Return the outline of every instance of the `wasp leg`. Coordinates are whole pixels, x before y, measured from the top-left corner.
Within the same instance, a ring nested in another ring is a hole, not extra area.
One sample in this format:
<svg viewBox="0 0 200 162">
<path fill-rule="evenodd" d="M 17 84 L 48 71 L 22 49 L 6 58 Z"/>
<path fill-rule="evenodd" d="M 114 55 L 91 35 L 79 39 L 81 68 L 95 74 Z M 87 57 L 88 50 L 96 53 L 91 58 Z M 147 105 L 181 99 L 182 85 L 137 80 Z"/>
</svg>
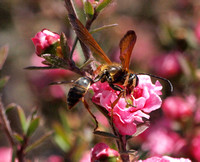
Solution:
<svg viewBox="0 0 200 162">
<path fill-rule="evenodd" d="M 96 118 L 92 112 L 90 110 L 89 106 L 84 97 L 83 96 L 82 101 L 85 107 L 90 114 L 92 116 L 96 123 L 96 127 L 94 128 L 94 132 L 97 130 L 98 126 L 98 122 Z"/>
</svg>

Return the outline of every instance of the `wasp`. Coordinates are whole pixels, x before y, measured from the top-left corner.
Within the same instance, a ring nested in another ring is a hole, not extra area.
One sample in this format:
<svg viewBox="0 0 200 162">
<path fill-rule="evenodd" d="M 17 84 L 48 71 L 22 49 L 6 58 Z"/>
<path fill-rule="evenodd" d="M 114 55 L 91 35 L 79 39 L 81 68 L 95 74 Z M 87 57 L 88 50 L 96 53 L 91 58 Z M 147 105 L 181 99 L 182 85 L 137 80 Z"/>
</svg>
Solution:
<svg viewBox="0 0 200 162">
<path fill-rule="evenodd" d="M 120 98 L 122 93 L 125 96 L 130 94 L 134 91 L 133 90 L 138 84 L 139 78 L 138 80 L 138 75 L 148 75 L 168 82 L 172 91 L 173 91 L 173 87 L 170 81 L 167 79 L 150 74 L 144 73 L 137 73 L 137 74 L 132 71 L 129 70 L 130 59 L 132 52 L 133 48 L 135 45 L 137 37 L 134 31 L 133 30 L 129 30 L 124 36 L 121 40 L 119 44 L 120 50 L 120 58 L 121 64 L 117 63 L 113 63 L 107 56 L 99 45 L 89 32 L 84 26 L 77 18 L 70 14 L 68 16 L 74 30 L 79 40 L 87 46 L 92 51 L 93 55 L 97 61 L 101 63 L 101 65 L 97 67 L 97 70 L 93 73 L 97 75 L 93 81 L 94 82 L 100 81 L 103 82 L 107 82 L 111 88 L 117 91 L 120 91 L 120 96 L 119 94 Z"/>
</svg>

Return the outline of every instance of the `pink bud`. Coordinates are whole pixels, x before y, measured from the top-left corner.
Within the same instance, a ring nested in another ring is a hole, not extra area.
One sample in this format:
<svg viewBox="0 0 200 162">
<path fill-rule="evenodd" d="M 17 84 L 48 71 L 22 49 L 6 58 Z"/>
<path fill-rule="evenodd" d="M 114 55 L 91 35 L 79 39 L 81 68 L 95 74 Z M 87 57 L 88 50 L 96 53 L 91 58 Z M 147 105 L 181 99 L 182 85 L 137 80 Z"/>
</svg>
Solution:
<svg viewBox="0 0 200 162">
<path fill-rule="evenodd" d="M 60 35 L 56 34 L 58 33 L 51 32 L 51 31 L 47 29 L 43 29 L 43 30 L 39 32 L 35 35 L 36 36 L 32 38 L 32 40 L 34 44 L 36 49 L 35 52 L 39 57 L 44 51 L 45 50 L 50 46 L 55 43 L 59 41 L 60 41 Z"/>
<path fill-rule="evenodd" d="M 108 157 L 118 157 L 119 155 L 119 153 L 117 151 L 110 148 L 109 147 L 109 146 L 103 143 L 98 143 L 98 145 L 97 143 L 93 149 L 92 147 L 91 154 L 91 162 L 100 161 Z"/>
</svg>

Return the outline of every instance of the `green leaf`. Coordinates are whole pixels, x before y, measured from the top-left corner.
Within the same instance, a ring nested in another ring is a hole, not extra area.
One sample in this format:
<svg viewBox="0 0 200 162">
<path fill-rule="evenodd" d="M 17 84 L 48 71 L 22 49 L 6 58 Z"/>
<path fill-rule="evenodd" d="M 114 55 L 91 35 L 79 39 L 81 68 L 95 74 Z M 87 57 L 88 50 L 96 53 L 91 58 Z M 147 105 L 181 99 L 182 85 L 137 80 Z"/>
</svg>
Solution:
<svg viewBox="0 0 200 162">
<path fill-rule="evenodd" d="M 59 115 L 61 119 L 62 124 L 66 132 L 69 133 L 71 132 L 70 126 L 69 126 L 66 115 L 66 111 L 62 109 L 59 111 Z"/>
<path fill-rule="evenodd" d="M 50 54 L 46 53 L 48 54 L 42 54 L 41 56 L 54 67 L 68 69 L 68 67 L 67 62 L 63 59 L 54 55 Z"/>
<path fill-rule="evenodd" d="M 6 105 L 5 113 L 7 114 L 12 110 L 15 108 L 17 108 L 17 105 L 13 103 L 9 104 L 7 107 Z"/>
<path fill-rule="evenodd" d="M 24 134 L 26 134 L 27 127 L 27 123 L 24 111 L 23 110 L 20 106 L 17 105 L 18 114 L 20 121 L 21 127 Z"/>
<path fill-rule="evenodd" d="M 38 117 L 36 118 L 31 120 L 30 124 L 28 128 L 26 136 L 27 135 L 29 137 L 32 135 L 39 125 L 40 118 Z"/>
<path fill-rule="evenodd" d="M 11 162 L 15 162 L 16 157 L 16 153 L 17 149 L 15 145 L 12 149 L 12 158 Z"/>
<path fill-rule="evenodd" d="M 94 29 L 91 31 L 89 32 L 92 34 L 100 31 L 106 29 L 111 28 L 119 25 L 117 24 L 111 24 L 109 25 L 105 25 L 101 27 Z"/>
<path fill-rule="evenodd" d="M 67 145 L 71 145 L 71 144 L 68 134 L 64 129 L 59 123 L 55 123 L 54 122 L 53 127 L 55 131 L 56 135 L 59 135 Z"/>
<path fill-rule="evenodd" d="M 8 54 L 8 46 L 6 45 L 0 48 L 0 70 L 1 70 L 4 64 Z"/>
<path fill-rule="evenodd" d="M 0 90 L 2 90 L 4 88 L 10 77 L 9 76 L 5 76 L 5 77 L 0 78 Z"/>
<path fill-rule="evenodd" d="M 21 143 L 23 143 L 23 137 L 19 134 L 15 132 L 16 133 L 13 133 L 15 139 Z"/>
<path fill-rule="evenodd" d="M 111 3 L 112 0 L 104 0 L 97 6 L 96 11 L 99 12 L 102 10 Z"/>
<path fill-rule="evenodd" d="M 43 136 L 38 139 L 38 140 L 34 142 L 25 149 L 25 153 L 27 153 L 38 146 L 43 142 L 49 137 L 52 135 L 52 132 L 48 132 Z"/>
<path fill-rule="evenodd" d="M 70 145 L 65 142 L 61 136 L 57 135 L 55 135 L 54 138 L 55 141 L 58 146 L 65 152 L 66 152 L 70 149 Z"/>
<path fill-rule="evenodd" d="M 84 10 L 86 15 L 93 16 L 94 14 L 94 9 L 92 5 L 89 1 L 85 1 L 84 6 Z"/>
<path fill-rule="evenodd" d="M 60 41 L 62 50 L 63 56 L 66 61 L 70 60 L 70 48 L 67 42 L 67 39 L 64 33 L 61 33 L 60 37 Z"/>
</svg>

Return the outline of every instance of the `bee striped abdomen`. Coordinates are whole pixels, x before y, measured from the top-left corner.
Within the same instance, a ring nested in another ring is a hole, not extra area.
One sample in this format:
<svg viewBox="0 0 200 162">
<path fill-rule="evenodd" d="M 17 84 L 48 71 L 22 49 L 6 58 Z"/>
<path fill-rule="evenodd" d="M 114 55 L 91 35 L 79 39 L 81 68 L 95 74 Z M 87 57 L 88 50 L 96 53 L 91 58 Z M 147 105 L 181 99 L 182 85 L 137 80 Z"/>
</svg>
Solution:
<svg viewBox="0 0 200 162">
<path fill-rule="evenodd" d="M 76 105 L 84 96 L 91 84 L 92 80 L 90 78 L 86 77 L 82 77 L 80 78 L 74 82 L 74 86 L 71 88 L 70 88 L 67 98 L 67 104 L 69 109 L 70 109 Z"/>
</svg>

